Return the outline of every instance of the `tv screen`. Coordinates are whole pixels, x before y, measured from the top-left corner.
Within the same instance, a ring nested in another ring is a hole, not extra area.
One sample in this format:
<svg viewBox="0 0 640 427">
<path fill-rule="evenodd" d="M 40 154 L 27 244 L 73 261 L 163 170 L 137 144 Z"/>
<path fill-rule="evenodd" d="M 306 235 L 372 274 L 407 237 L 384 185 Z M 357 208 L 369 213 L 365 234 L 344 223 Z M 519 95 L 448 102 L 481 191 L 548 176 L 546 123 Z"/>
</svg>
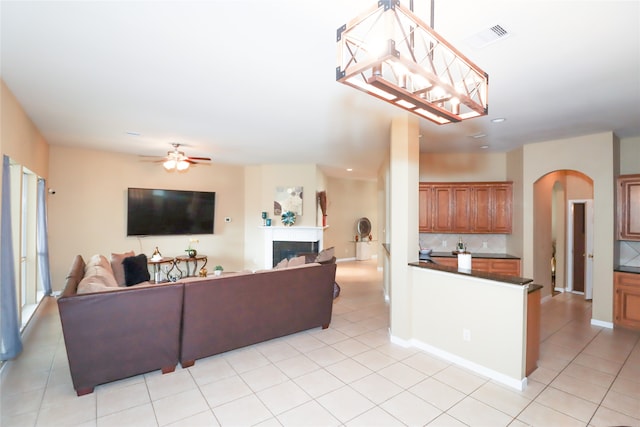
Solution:
<svg viewBox="0 0 640 427">
<path fill-rule="evenodd" d="M 215 192 L 188 191 L 138 188 L 129 188 L 127 200 L 127 236 L 213 234 L 214 230 Z"/>
</svg>

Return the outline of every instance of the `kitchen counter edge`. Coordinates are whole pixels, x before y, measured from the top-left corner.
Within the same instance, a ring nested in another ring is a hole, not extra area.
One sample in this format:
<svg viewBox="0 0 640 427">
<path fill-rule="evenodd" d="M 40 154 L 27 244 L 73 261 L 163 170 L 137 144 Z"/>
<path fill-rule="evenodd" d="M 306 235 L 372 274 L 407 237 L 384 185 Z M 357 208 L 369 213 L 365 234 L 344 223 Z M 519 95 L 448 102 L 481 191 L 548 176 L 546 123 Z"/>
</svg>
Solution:
<svg viewBox="0 0 640 427">
<path fill-rule="evenodd" d="M 542 289 L 541 285 L 530 283 L 534 280 L 527 278 L 490 273 L 472 270 L 459 269 L 455 267 L 451 267 L 438 264 L 423 262 L 413 262 L 408 264 L 410 266 L 441 271 L 456 274 L 474 277 L 501 282 L 519 286 L 529 285 L 529 293 Z"/>
</svg>

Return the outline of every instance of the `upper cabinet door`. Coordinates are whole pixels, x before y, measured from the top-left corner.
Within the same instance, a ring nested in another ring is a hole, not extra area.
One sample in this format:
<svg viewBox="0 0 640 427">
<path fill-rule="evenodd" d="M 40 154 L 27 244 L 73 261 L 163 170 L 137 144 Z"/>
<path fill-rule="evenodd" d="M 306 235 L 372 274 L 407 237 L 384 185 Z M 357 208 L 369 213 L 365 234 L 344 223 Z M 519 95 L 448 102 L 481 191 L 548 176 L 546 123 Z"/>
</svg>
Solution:
<svg viewBox="0 0 640 427">
<path fill-rule="evenodd" d="M 433 230 L 432 207 L 432 190 L 430 186 L 426 185 L 420 184 L 419 189 L 419 232 L 429 232 Z"/>
<path fill-rule="evenodd" d="M 492 186 L 492 201 L 491 205 L 492 215 L 492 232 L 510 234 L 512 231 L 512 184 L 505 184 L 501 185 Z"/>
<path fill-rule="evenodd" d="M 449 186 L 434 185 L 432 189 L 433 201 L 433 232 L 452 232 L 452 211 L 453 205 L 452 188 Z"/>
<path fill-rule="evenodd" d="M 636 241 L 640 241 L 640 173 L 633 175 L 621 175 L 618 179 L 617 219 L 618 225 L 618 239 L 623 240 Z"/>
<path fill-rule="evenodd" d="M 492 233 L 492 227 L 493 205 L 492 186 L 475 186 L 473 189 L 472 196 L 474 209 L 472 221 L 472 227 L 475 232 L 482 233 Z"/>
<path fill-rule="evenodd" d="M 452 198 L 453 203 L 452 210 L 452 226 L 453 232 L 464 233 L 470 233 L 472 229 L 471 200 L 471 186 L 452 186 Z"/>
</svg>

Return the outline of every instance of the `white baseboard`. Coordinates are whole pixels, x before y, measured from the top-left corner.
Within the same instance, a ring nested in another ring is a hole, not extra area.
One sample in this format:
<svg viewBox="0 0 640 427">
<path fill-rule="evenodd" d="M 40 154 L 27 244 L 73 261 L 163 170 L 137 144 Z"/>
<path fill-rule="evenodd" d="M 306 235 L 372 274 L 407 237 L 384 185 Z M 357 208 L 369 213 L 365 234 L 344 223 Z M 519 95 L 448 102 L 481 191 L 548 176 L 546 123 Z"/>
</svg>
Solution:
<svg viewBox="0 0 640 427">
<path fill-rule="evenodd" d="M 337 264 L 339 262 L 343 262 L 356 261 L 356 258 L 354 257 L 350 257 L 352 258 L 340 258 L 336 260 Z"/>
<path fill-rule="evenodd" d="M 553 289 L 555 290 L 553 291 L 557 292 L 562 293 L 566 292 L 566 289 L 564 288 L 559 288 L 557 287 Z"/>
<path fill-rule="evenodd" d="M 525 389 L 527 385 L 527 378 L 517 379 L 478 364 L 448 352 L 415 339 L 406 340 L 390 334 L 390 342 L 406 348 L 413 347 L 417 348 L 440 358 L 494 380 L 511 388 L 521 391 Z"/>
<path fill-rule="evenodd" d="M 608 322 L 595 319 L 592 318 L 590 322 L 592 326 L 604 327 L 605 328 L 612 329 L 615 327 L 614 326 L 612 322 Z"/>
</svg>

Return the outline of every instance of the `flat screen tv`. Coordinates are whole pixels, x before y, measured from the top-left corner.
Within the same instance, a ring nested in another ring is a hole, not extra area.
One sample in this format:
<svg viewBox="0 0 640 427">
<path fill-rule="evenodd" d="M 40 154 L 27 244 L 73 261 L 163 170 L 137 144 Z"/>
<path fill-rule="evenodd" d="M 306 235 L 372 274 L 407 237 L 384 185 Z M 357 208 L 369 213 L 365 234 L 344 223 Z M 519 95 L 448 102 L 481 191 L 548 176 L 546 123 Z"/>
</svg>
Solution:
<svg viewBox="0 0 640 427">
<path fill-rule="evenodd" d="M 140 188 L 128 188 L 127 203 L 127 236 L 214 234 L 215 192 L 190 191 Z"/>
</svg>

